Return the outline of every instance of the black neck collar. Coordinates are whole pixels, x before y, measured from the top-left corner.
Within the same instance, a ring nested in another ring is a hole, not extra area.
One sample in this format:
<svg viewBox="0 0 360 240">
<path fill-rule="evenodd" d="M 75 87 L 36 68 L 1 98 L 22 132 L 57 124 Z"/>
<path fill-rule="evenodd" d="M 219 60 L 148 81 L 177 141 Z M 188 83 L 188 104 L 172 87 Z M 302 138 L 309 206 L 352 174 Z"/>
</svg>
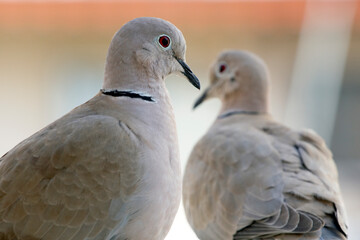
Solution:
<svg viewBox="0 0 360 240">
<path fill-rule="evenodd" d="M 260 114 L 260 112 L 254 111 L 237 110 L 233 111 L 227 112 L 218 116 L 218 119 L 222 119 L 230 116 L 239 114 L 250 115 L 256 115 Z"/>
<path fill-rule="evenodd" d="M 153 98 L 150 96 L 145 96 L 138 93 L 132 92 L 133 91 L 128 91 L 110 90 L 106 90 L 102 89 L 100 90 L 103 94 L 115 97 L 123 97 L 138 98 L 144 100 L 144 101 L 155 102 Z"/>
</svg>

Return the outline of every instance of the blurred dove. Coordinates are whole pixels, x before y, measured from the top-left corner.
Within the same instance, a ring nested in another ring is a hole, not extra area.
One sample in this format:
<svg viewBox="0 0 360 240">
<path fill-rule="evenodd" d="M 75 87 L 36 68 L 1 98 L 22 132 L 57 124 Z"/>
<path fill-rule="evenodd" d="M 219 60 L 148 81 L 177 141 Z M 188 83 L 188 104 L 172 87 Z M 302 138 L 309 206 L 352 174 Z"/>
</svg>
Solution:
<svg viewBox="0 0 360 240">
<path fill-rule="evenodd" d="M 345 221 L 343 202 L 340 193 L 337 170 L 331 153 L 321 138 L 311 130 L 295 131 L 275 121 L 268 112 L 268 94 L 269 76 L 264 62 L 250 52 L 230 50 L 221 53 L 211 68 L 210 77 L 211 84 L 197 101 L 195 107 L 211 97 L 219 97 L 223 103 L 219 115 L 207 133 L 195 146 L 188 160 L 183 181 L 183 200 L 188 221 L 200 239 L 211 240 L 254 239 L 347 239 L 347 227 Z"/>
<path fill-rule="evenodd" d="M 90 100 L 20 143 L 1 158 L 0 169 L 0 239 L 80 240 L 84 239 L 113 240 L 125 240 L 164 239 L 168 232 L 178 208 L 181 196 L 181 182 L 176 129 L 173 112 L 168 93 L 165 87 L 164 78 L 174 72 L 182 72 L 196 88 L 200 88 L 199 81 L 184 61 L 186 44 L 182 34 L 172 23 L 156 18 L 137 18 L 127 23 L 116 33 L 111 42 L 106 61 L 103 89 Z"/>
</svg>

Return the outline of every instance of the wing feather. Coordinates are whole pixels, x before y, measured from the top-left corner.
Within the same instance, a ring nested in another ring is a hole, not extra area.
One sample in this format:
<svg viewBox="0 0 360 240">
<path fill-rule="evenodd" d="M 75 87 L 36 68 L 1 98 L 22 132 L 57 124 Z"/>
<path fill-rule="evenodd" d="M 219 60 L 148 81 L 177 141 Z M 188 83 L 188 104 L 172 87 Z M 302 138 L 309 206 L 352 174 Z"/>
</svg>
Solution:
<svg viewBox="0 0 360 240">
<path fill-rule="evenodd" d="M 109 210 L 112 199 L 121 197 L 126 200 L 126 194 L 131 194 L 136 188 L 138 173 L 135 172 L 136 166 L 136 154 L 137 142 L 120 127 L 117 120 L 110 117 L 95 115 L 72 118 L 66 116 L 45 128 L 22 142 L 1 158 L 0 167 L 0 230 L 7 234 L 14 234 L 19 238 L 27 236 L 44 239 L 82 239 L 88 236 L 95 237 L 106 228 L 110 229 L 116 222 L 109 217 Z M 119 154 L 123 149 L 125 154 Z M 127 165 L 132 167 L 126 169 Z"/>
<path fill-rule="evenodd" d="M 295 237 L 305 235 L 312 239 L 317 239 L 326 221 L 322 219 L 324 212 L 318 213 L 324 209 L 329 212 L 328 206 L 323 206 L 317 199 L 322 198 L 330 202 L 342 202 L 336 200 L 332 194 L 339 196 L 339 192 L 327 184 L 333 181 L 337 182 L 336 168 L 331 158 L 331 154 L 321 139 L 314 137 L 312 133 L 304 132 L 300 134 L 273 122 L 266 121 L 261 124 L 244 125 L 238 124 L 215 124 L 194 148 L 191 154 L 185 171 L 183 189 L 183 199 L 187 217 L 190 224 L 201 239 L 245 239 L 261 237 L 271 237 L 289 234 Z M 321 169 L 324 164 L 328 166 Z"/>
</svg>

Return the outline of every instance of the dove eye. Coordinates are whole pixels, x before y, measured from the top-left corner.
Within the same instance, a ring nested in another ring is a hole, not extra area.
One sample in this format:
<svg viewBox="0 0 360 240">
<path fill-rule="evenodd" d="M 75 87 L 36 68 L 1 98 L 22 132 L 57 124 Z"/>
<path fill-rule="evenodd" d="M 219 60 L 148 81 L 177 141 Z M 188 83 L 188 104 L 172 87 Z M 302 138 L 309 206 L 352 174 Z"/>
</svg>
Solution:
<svg viewBox="0 0 360 240">
<path fill-rule="evenodd" d="M 171 40 L 169 36 L 165 35 L 160 35 L 158 39 L 158 41 L 161 47 L 163 47 L 165 49 L 169 48 L 169 47 L 171 44 Z"/>
<path fill-rule="evenodd" d="M 221 73 L 225 71 L 227 67 L 225 64 L 221 64 L 219 67 L 219 72 Z"/>
</svg>

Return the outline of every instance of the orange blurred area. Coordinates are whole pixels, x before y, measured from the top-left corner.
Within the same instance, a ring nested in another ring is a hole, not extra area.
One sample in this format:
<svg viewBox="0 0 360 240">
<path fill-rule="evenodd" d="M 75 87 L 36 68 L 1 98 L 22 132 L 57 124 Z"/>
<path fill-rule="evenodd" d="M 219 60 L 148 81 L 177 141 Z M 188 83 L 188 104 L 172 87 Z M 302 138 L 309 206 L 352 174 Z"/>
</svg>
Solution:
<svg viewBox="0 0 360 240">
<path fill-rule="evenodd" d="M 82 30 L 100 32 L 105 32 L 118 29 L 124 23 L 136 17 L 145 16 L 160 17 L 172 22 L 179 27 L 196 30 L 217 27 L 228 29 L 235 27 L 240 27 L 244 29 L 259 29 L 263 30 L 284 29 L 298 31 L 301 26 L 306 8 L 307 0 L 291 1 L 195 1 L 162 1 L 157 0 L 153 1 L 77 1 L 73 2 L 51 1 L 30 1 L 0 2 L 0 29 L 15 31 L 19 29 L 25 29 L 41 31 L 58 31 L 64 30 L 68 32 Z M 353 26 L 355 30 L 360 29 L 360 6 L 358 3 Z M 338 8 L 344 8 L 349 1 L 331 1 L 330 5 L 338 5 Z M 334 12 L 334 18 L 341 17 L 338 13 Z M 321 3 L 325 6 L 330 2 L 324 1 Z"/>
<path fill-rule="evenodd" d="M 228 1 L 224 2 L 219 1 L 211 2 L 198 1 L 190 2 L 177 1 L 125 2 L 17 2 L 13 3 L 9 2 L 0 2 L 0 28 L 25 28 L 29 27 L 33 29 L 59 29 L 66 28 L 67 31 L 72 30 L 84 29 L 100 31 L 115 28 L 129 20 L 141 16 L 152 16 L 166 19 L 181 27 L 185 24 L 187 27 L 200 28 L 214 26 L 219 26 L 227 28 L 239 25 L 246 28 L 257 28 L 270 29 L 274 27 L 293 28 L 298 29 L 302 21 L 306 4 L 306 1 L 256 1 L 232 2 Z M 360 19 L 360 14 L 357 14 L 357 19 Z M 339 1 L 339 7 L 343 6 Z M 360 13 L 360 7 L 357 12 Z"/>
</svg>

